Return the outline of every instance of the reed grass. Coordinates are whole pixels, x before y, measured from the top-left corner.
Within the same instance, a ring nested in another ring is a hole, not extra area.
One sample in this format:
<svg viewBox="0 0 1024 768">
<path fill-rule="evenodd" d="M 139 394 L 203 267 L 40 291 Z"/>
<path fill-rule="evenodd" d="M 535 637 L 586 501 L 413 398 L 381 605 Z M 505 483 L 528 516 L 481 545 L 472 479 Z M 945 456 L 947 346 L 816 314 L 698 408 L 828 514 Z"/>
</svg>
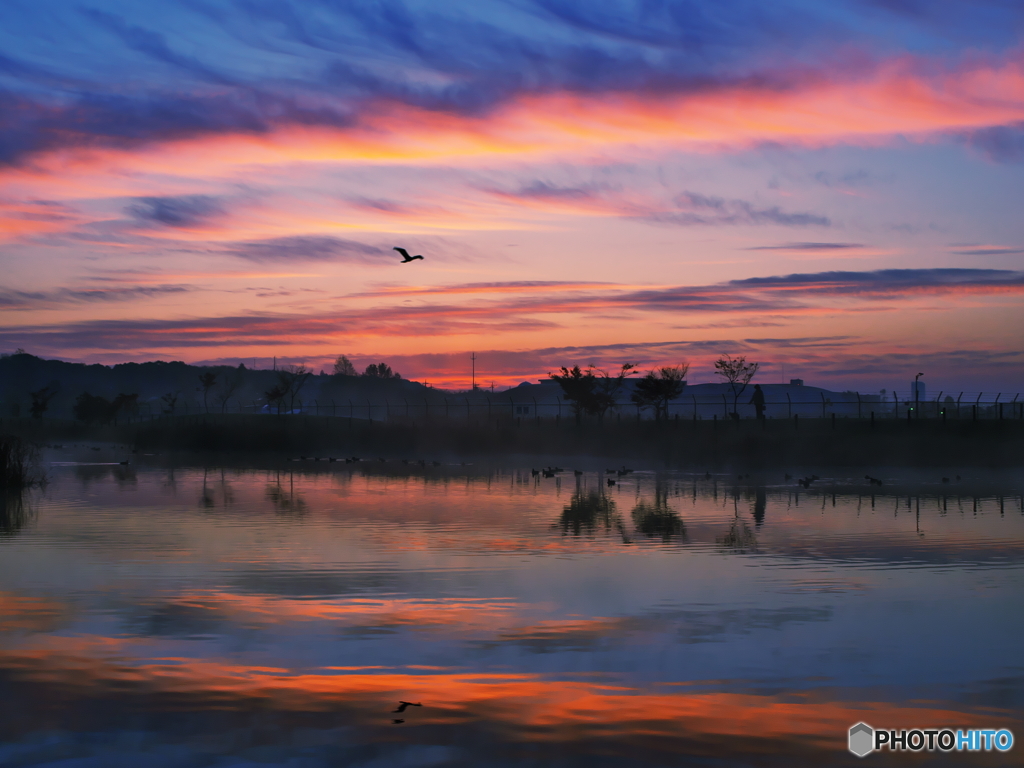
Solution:
<svg viewBox="0 0 1024 768">
<path fill-rule="evenodd" d="M 44 477 L 39 466 L 39 451 L 34 445 L 17 436 L 11 435 L 0 436 L 0 491 L 17 491 L 43 483 Z"/>
</svg>

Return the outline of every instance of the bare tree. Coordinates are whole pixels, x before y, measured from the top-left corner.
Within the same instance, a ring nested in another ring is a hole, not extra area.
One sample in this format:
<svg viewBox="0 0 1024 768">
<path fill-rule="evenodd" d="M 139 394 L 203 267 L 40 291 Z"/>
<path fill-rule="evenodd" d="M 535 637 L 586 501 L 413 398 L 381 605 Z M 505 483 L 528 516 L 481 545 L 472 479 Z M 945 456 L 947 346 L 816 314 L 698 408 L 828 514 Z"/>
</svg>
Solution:
<svg viewBox="0 0 1024 768">
<path fill-rule="evenodd" d="M 613 375 L 604 370 L 596 369 L 596 384 L 594 394 L 595 398 L 594 407 L 597 416 L 603 418 L 608 409 L 614 406 L 625 380 L 637 366 L 630 363 L 621 364 L 619 372 Z"/>
<path fill-rule="evenodd" d="M 213 371 L 208 371 L 199 375 L 200 388 L 203 393 L 204 410 L 208 413 L 208 401 L 207 403 L 208 394 L 215 385 L 217 380 L 217 374 Z"/>
<path fill-rule="evenodd" d="M 173 415 L 176 409 L 176 404 L 180 395 L 180 391 L 168 392 L 161 397 L 161 400 L 164 404 L 162 411 L 164 414 Z"/>
<path fill-rule="evenodd" d="M 335 361 L 333 369 L 333 375 L 338 376 L 356 376 L 357 372 L 354 366 L 348 358 L 344 355 L 340 355 Z"/>
<path fill-rule="evenodd" d="M 279 384 L 264 392 L 269 406 L 273 407 L 276 405 L 278 413 L 280 414 L 281 404 L 288 394 L 288 391 Z"/>
<path fill-rule="evenodd" d="M 279 388 L 284 391 L 281 399 L 287 398 L 289 402 L 289 412 L 294 411 L 295 401 L 298 395 L 313 372 L 302 365 L 296 366 L 286 366 L 278 371 Z"/>
<path fill-rule="evenodd" d="M 722 376 L 730 386 L 734 401 L 733 418 L 738 418 L 738 399 L 759 368 L 759 363 L 746 363 L 745 357 L 741 356 L 734 358 L 728 355 L 724 355 L 715 362 L 716 375 Z"/>
<path fill-rule="evenodd" d="M 244 378 L 244 368 L 240 366 L 230 378 L 225 381 L 221 389 L 216 396 L 215 400 L 219 403 L 222 415 L 226 410 L 228 401 L 242 385 Z"/>
</svg>

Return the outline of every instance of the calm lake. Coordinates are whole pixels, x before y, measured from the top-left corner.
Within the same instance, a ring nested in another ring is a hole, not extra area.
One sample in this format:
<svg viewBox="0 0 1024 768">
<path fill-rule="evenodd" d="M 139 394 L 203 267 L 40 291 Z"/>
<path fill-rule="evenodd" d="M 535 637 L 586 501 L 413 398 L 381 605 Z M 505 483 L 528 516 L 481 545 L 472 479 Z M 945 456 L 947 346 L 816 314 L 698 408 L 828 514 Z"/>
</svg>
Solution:
<svg viewBox="0 0 1024 768">
<path fill-rule="evenodd" d="M 0 527 L 0 766 L 383 766 L 864 765 L 846 750 L 848 728 L 861 720 L 879 728 L 1008 728 L 1024 739 L 1024 515 L 1019 478 L 881 476 L 881 488 L 855 476 L 821 477 L 806 489 L 783 477 L 563 471 L 551 479 L 520 469 L 311 462 L 262 470 L 106 465 L 98 452 L 94 464 L 55 464 L 47 488 L 7 503 Z M 1020 764 L 1021 743 L 1009 753 L 919 753 L 913 764 Z M 909 755 L 874 755 L 883 764 L 905 763 Z"/>
</svg>

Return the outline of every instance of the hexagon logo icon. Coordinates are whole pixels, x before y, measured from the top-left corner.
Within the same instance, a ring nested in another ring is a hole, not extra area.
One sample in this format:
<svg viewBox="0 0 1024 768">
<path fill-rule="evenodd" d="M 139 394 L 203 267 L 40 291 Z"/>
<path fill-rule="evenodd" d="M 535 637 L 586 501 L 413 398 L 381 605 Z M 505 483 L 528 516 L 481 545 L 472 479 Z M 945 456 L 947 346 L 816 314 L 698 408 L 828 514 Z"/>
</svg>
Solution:
<svg viewBox="0 0 1024 768">
<path fill-rule="evenodd" d="M 859 757 L 863 757 L 873 751 L 873 728 L 865 723 L 861 722 L 849 728 L 848 745 L 849 751 Z"/>
</svg>

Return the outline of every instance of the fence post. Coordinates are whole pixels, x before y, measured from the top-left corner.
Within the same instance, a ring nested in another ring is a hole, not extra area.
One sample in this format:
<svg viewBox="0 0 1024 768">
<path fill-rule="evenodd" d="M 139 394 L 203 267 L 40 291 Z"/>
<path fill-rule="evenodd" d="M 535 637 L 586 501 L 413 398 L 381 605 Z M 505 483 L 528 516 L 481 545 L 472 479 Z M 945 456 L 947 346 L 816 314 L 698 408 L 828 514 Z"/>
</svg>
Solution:
<svg viewBox="0 0 1024 768">
<path fill-rule="evenodd" d="M 390 424 L 390 409 L 389 400 L 385 397 L 386 415 L 385 421 Z"/>
<path fill-rule="evenodd" d="M 538 424 L 540 423 L 540 418 L 538 405 L 535 397 L 532 397 L 535 409 L 534 414 L 535 412 L 535 423 Z"/>
<path fill-rule="evenodd" d="M 368 422 L 372 422 L 372 407 L 369 398 L 367 398 L 367 418 Z"/>
<path fill-rule="evenodd" d="M 858 419 L 862 418 L 862 402 L 861 397 L 859 392 L 855 394 L 857 394 L 858 412 Z"/>
<path fill-rule="evenodd" d="M 692 395 L 694 408 L 693 415 L 693 419 L 695 423 L 697 420 L 697 403 L 696 396 Z"/>
<path fill-rule="evenodd" d="M 405 403 L 406 413 L 406 417 L 409 418 L 410 416 L 409 406 L 408 401 L 405 397 L 403 399 Z"/>
<path fill-rule="evenodd" d="M 824 394 L 822 391 L 820 395 L 822 402 L 822 418 L 826 418 L 826 404 Z"/>
<path fill-rule="evenodd" d="M 449 416 L 449 406 L 447 398 L 444 398 L 445 404 L 445 412 L 446 420 Z"/>
<path fill-rule="evenodd" d="M 942 395 L 944 391 L 940 391 L 938 396 L 937 396 L 935 401 L 936 403 L 935 415 L 937 418 L 940 414 L 940 408 L 941 410 L 940 402 Z"/>
<path fill-rule="evenodd" d="M 1002 420 L 1002 409 L 999 403 L 999 399 L 1002 393 L 998 393 L 996 398 L 994 402 L 994 411 L 998 410 L 998 418 Z"/>
<path fill-rule="evenodd" d="M 893 393 L 894 397 L 894 418 L 898 418 L 898 394 L 894 389 Z"/>
<path fill-rule="evenodd" d="M 352 425 L 353 413 L 353 404 L 351 399 L 349 399 L 350 411 L 349 422 L 349 426 L 351 430 Z"/>
<path fill-rule="evenodd" d="M 963 395 L 963 392 L 961 392 L 958 397 L 956 402 L 957 414 L 957 418 L 959 419 L 961 414 L 960 413 L 960 402 Z"/>
<path fill-rule="evenodd" d="M 722 395 L 723 401 L 723 418 L 726 419 L 728 418 L 728 407 L 727 398 L 725 394 Z"/>
<path fill-rule="evenodd" d="M 315 413 L 318 418 L 319 415 L 319 406 L 318 399 L 314 399 L 315 407 Z"/>
<path fill-rule="evenodd" d="M 336 404 L 334 400 L 334 399 L 331 400 L 332 404 L 332 416 L 337 416 L 336 409 Z"/>
</svg>

